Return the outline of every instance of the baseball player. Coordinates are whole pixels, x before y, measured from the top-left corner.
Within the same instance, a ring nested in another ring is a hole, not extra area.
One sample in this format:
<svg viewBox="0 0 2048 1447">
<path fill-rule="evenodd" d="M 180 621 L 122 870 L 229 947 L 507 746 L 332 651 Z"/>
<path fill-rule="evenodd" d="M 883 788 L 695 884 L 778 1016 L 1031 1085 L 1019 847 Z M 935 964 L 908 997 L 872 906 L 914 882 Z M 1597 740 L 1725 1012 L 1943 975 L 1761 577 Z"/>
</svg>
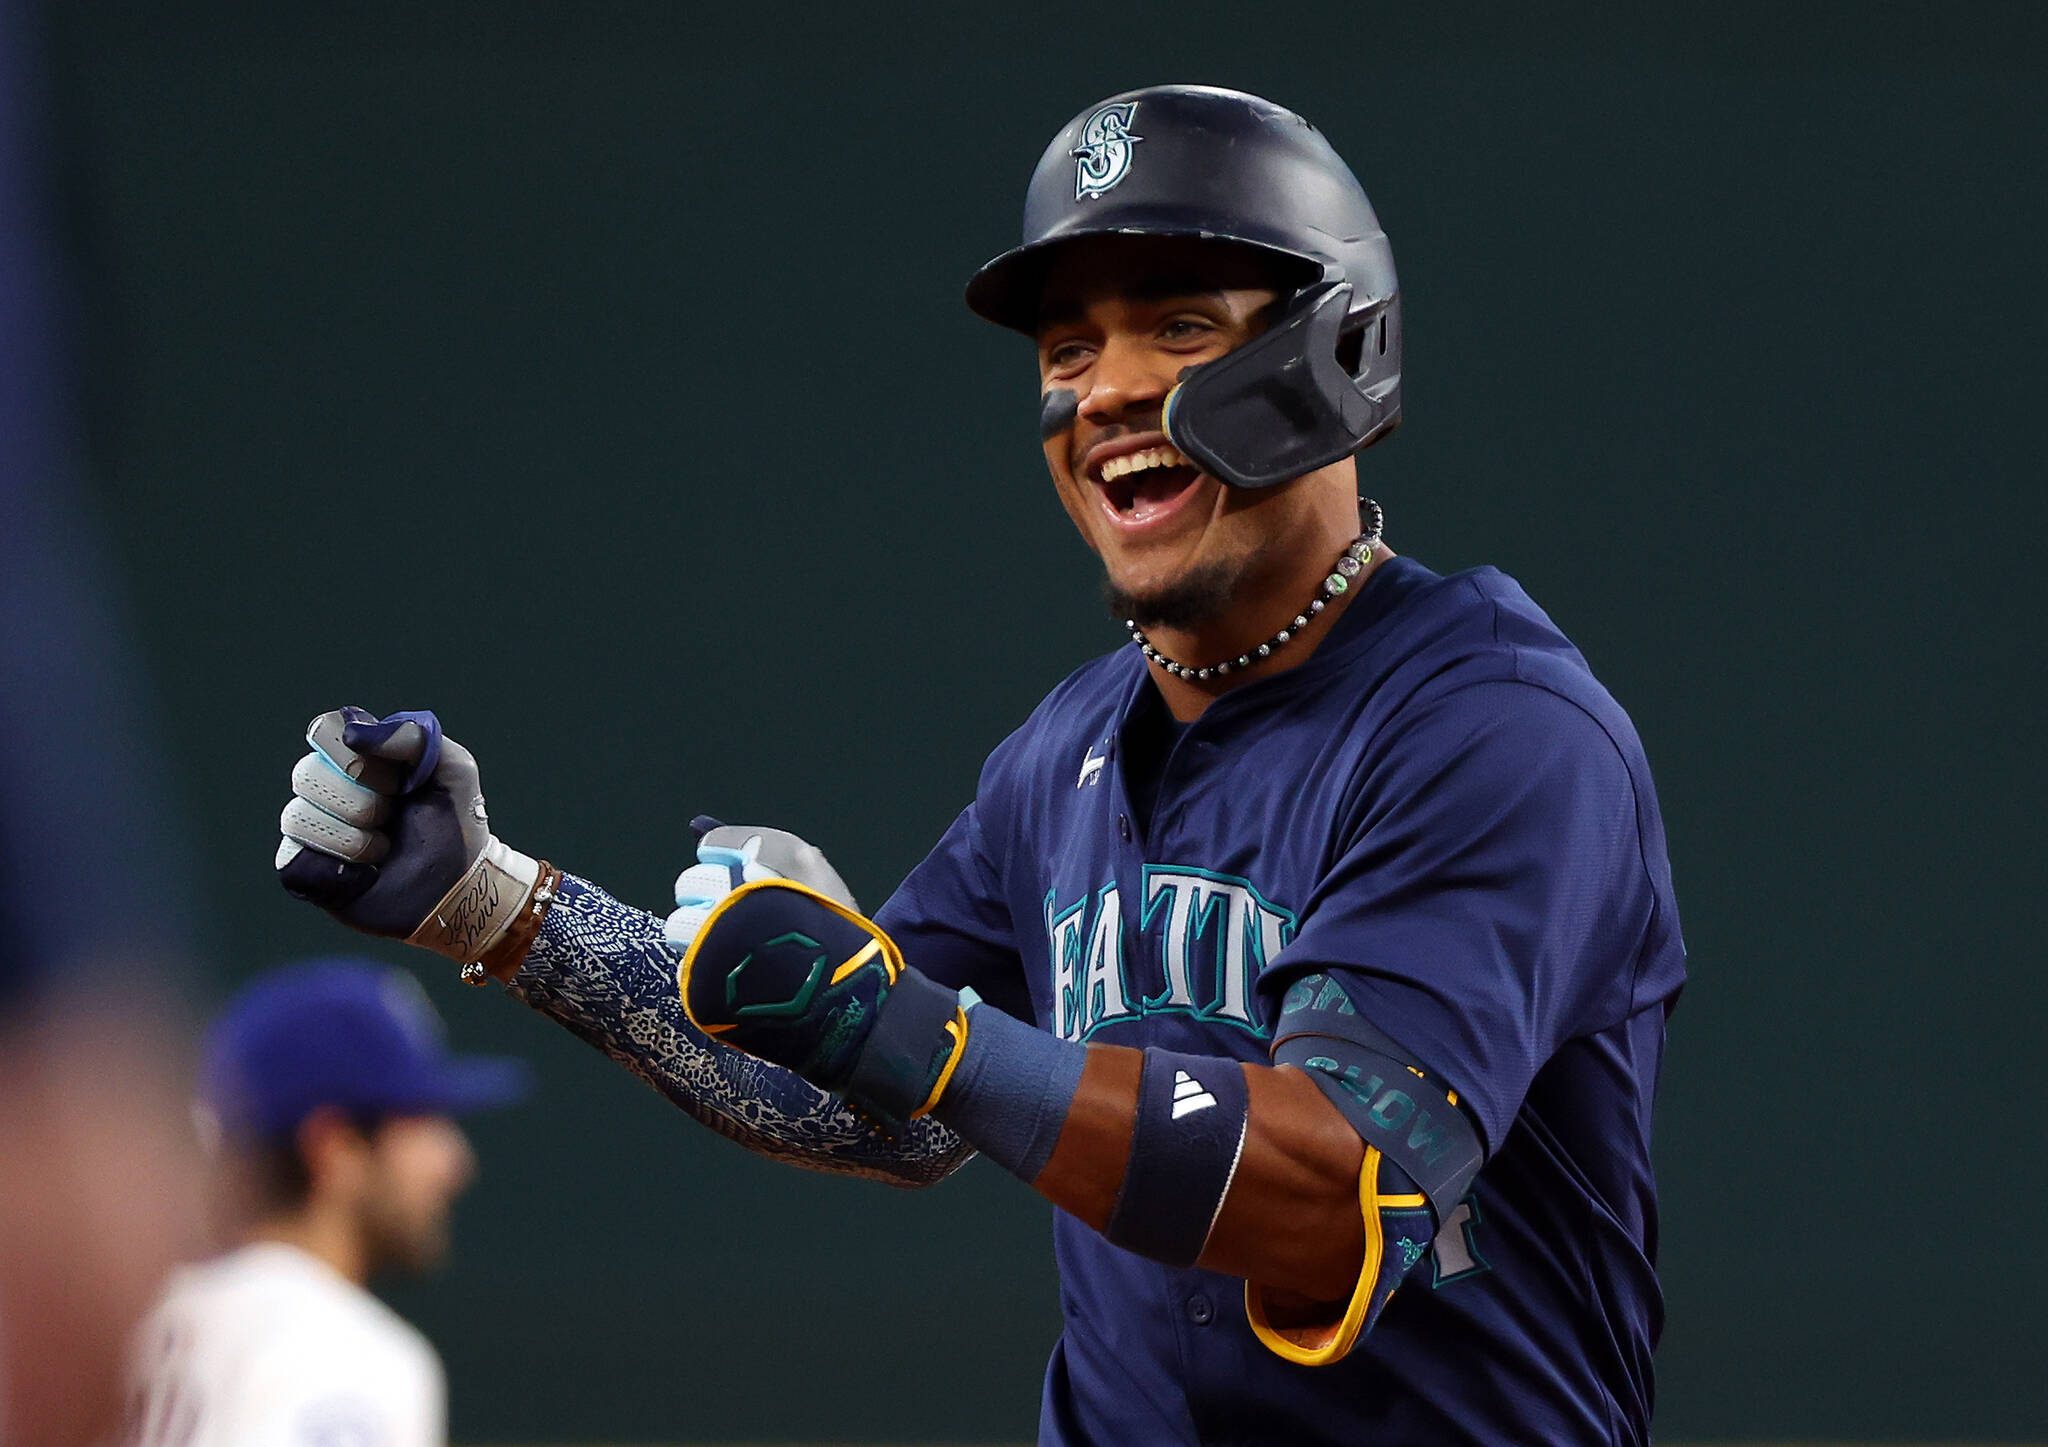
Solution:
<svg viewBox="0 0 2048 1447">
<path fill-rule="evenodd" d="M 1065 1329 L 1044 1378 L 1042 1443 L 1640 1443 L 1648 1440 L 1659 1298 L 1650 1107 L 1685 962 L 1656 796 L 1636 732 L 1577 651 L 1517 584 L 1491 567 L 1445 577 L 1387 547 L 1379 505 L 1359 496 L 1356 457 L 1399 421 L 1402 337 L 1392 254 L 1362 188 L 1321 135 L 1297 115 L 1241 92 L 1166 85 L 1091 105 L 1057 134 L 1029 183 L 1022 241 L 972 278 L 968 305 L 1036 343 L 1043 451 L 1059 499 L 1100 561 L 1130 644 L 1077 670 L 989 757 L 971 801 L 927 858 L 871 918 L 814 848 L 783 833 L 708 822 L 665 923 L 490 834 L 473 759 L 428 715 L 341 710 L 315 719 L 282 822 L 282 883 L 354 926 L 437 950 L 566 1025 L 725 1135 L 796 1164 L 922 1186 L 979 1150 L 1054 1203 Z"/>
<path fill-rule="evenodd" d="M 425 1338 L 364 1288 L 381 1271 L 424 1271 L 446 1253 L 451 1204 L 473 1175 L 474 1159 L 454 1116 L 516 1099 L 525 1081 L 522 1062 L 449 1055 L 439 1019 L 412 975 L 365 962 L 335 959 L 276 970 L 243 990 L 209 1032 L 203 1061 L 201 1115 L 219 1146 L 236 1247 L 222 1257 L 178 1271 L 137 1339 L 132 1439 L 140 1447 L 228 1447 L 232 1444 L 304 1444 L 308 1447 L 428 1447 L 445 1441 L 445 1382 L 438 1357 Z"/>
</svg>

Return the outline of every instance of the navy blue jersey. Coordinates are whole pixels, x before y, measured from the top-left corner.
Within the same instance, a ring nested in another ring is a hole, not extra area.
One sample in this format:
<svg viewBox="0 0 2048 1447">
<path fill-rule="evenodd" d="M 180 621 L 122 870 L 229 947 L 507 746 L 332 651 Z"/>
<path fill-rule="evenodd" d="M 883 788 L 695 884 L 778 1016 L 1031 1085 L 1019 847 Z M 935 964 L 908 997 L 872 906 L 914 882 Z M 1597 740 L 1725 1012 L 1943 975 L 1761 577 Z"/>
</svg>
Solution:
<svg viewBox="0 0 2048 1447">
<path fill-rule="evenodd" d="M 1305 1368 L 1274 1356 L 1250 1332 L 1240 1282 L 1201 1270 L 1175 1270 L 1119 1249 L 1064 1212 L 1054 1218 L 1065 1329 L 1046 1374 L 1040 1440 L 1052 1443 L 1640 1443 L 1649 1439 L 1653 1348 L 1661 1323 L 1649 1126 L 1668 1013 L 1684 980 L 1684 958 L 1657 802 L 1637 734 L 1581 656 L 1517 584 L 1492 568 L 1446 577 L 1400 557 L 1381 565 L 1307 662 L 1223 695 L 1166 747 L 1147 821 L 1133 805 L 1123 758 L 1160 700 L 1134 647 L 1097 659 L 1064 681 L 987 761 L 974 802 L 878 915 L 915 966 L 1067 1037 L 1264 1061 L 1286 983 L 1310 972 L 1331 975 L 1366 1017 L 1460 1095 L 1484 1138 L 1487 1164 L 1367 1336 L 1339 1363 Z"/>
</svg>

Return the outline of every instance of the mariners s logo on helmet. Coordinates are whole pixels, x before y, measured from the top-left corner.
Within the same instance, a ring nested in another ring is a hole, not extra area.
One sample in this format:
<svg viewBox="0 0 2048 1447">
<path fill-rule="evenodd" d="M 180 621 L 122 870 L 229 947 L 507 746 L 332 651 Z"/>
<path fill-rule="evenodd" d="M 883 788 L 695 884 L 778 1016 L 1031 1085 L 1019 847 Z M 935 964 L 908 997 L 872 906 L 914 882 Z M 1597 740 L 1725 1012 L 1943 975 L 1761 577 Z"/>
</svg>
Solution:
<svg viewBox="0 0 2048 1447">
<path fill-rule="evenodd" d="M 1082 144 L 1073 149 L 1072 154 L 1076 160 L 1076 200 L 1101 195 L 1122 181 L 1130 169 L 1133 144 L 1143 139 L 1131 132 L 1137 101 L 1106 105 L 1089 118 L 1081 130 Z"/>
</svg>

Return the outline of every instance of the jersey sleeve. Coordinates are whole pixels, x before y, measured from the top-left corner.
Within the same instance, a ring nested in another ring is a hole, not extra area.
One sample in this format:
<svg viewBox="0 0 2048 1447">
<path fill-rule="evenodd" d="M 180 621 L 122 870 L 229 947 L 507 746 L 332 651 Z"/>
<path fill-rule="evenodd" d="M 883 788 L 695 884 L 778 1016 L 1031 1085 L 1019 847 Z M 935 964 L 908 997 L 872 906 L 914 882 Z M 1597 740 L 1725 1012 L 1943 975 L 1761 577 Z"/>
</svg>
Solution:
<svg viewBox="0 0 2048 1447">
<path fill-rule="evenodd" d="M 1498 1149 L 1536 1073 L 1565 1040 L 1612 1024 L 1629 1013 L 1632 968 L 1653 908 L 1631 777 L 1620 751 L 1599 722 L 1573 702 L 1534 684 L 1505 680 L 1466 685 L 1423 708 L 1376 754 L 1334 845 L 1335 858 L 1304 908 L 1300 931 L 1258 983 L 1269 1024 L 1290 982 L 1316 972 L 1335 979 L 1361 1014 L 1455 1091 L 1479 1125 L 1488 1155 Z"/>
<path fill-rule="evenodd" d="M 952 988 L 972 987 L 979 996 L 1014 1016 L 1030 1019 L 1030 1009 L 1001 874 L 982 823 L 983 802 L 979 799 L 961 812 L 929 855 L 914 869 L 875 916 L 903 951 L 905 960 L 930 977 Z"/>
</svg>

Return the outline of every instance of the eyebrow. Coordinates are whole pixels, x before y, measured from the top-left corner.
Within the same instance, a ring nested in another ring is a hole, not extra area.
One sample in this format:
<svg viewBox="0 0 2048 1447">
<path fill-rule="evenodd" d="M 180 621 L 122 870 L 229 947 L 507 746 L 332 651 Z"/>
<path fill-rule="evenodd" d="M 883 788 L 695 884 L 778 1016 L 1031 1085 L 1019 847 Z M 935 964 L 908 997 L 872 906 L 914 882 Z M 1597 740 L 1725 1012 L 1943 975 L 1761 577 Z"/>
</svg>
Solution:
<svg viewBox="0 0 2048 1447">
<path fill-rule="evenodd" d="M 1225 290 L 1189 276 L 1167 274 L 1138 280 L 1121 289 L 1121 295 L 1143 303 L 1178 298 L 1199 298 L 1219 303 L 1224 300 Z M 1036 322 L 1039 330 L 1076 321 L 1082 314 L 1081 303 L 1069 298 L 1064 298 L 1041 309 Z"/>
</svg>

